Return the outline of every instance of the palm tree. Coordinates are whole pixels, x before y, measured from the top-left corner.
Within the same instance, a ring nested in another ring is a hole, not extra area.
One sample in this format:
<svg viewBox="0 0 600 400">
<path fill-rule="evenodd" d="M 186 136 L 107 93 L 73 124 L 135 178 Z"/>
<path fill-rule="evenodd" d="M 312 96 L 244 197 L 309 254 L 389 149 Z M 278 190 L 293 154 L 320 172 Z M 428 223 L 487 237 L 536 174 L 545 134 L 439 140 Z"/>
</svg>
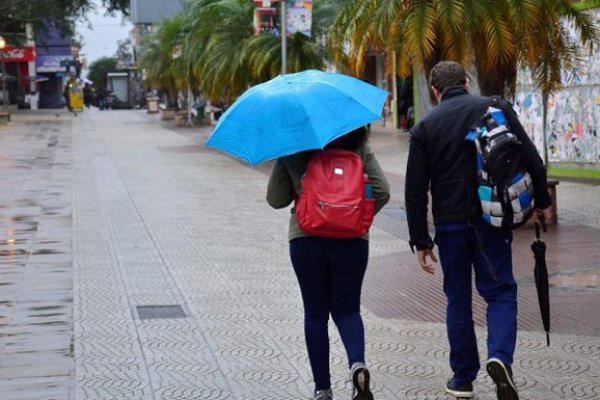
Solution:
<svg viewBox="0 0 600 400">
<path fill-rule="evenodd" d="M 398 73 L 402 76 L 408 76 L 414 68 L 422 70 L 428 75 L 434 64 L 443 59 L 452 59 L 474 67 L 482 95 L 494 94 L 507 95 L 513 93 L 518 65 L 523 63 L 532 69 L 537 84 L 545 91 L 554 90 L 560 83 L 561 66 L 569 65 L 577 59 L 578 43 L 573 42 L 563 24 L 564 17 L 579 31 L 582 45 L 591 44 L 598 36 L 598 28 L 588 14 L 580 11 L 569 0 L 490 0 L 468 1 L 427 0 L 356 0 L 348 3 L 336 20 L 330 45 L 338 61 L 344 61 L 345 48 L 350 48 L 353 54 L 346 56 L 349 68 L 359 70 L 367 51 L 374 49 L 388 50 L 388 54 L 397 54 Z"/>
<path fill-rule="evenodd" d="M 281 38 L 271 33 L 262 33 L 255 36 L 253 22 L 254 8 L 252 2 L 245 0 L 203 0 L 191 4 L 186 20 L 188 30 L 184 46 L 189 53 L 188 57 L 192 65 L 192 71 L 204 92 L 213 100 L 225 99 L 229 101 L 238 96 L 250 86 L 270 79 L 278 75 L 281 69 Z M 323 69 L 325 62 L 325 48 L 323 40 L 324 31 L 331 23 L 334 17 L 335 5 L 340 0 L 323 0 L 315 3 L 313 13 L 313 36 L 309 38 L 299 33 L 292 35 L 288 40 L 287 54 L 289 73 L 311 68 Z"/>
<path fill-rule="evenodd" d="M 311 38 L 296 32 L 287 39 L 287 72 L 291 73 L 311 69 L 323 69 L 327 61 L 327 55 L 324 38 L 336 15 L 340 0 L 323 0 L 313 3 Z M 259 80 L 264 81 L 270 79 L 279 74 L 281 63 L 281 37 L 268 33 L 263 33 L 249 39 L 247 43 L 251 67 L 256 73 Z"/>
<path fill-rule="evenodd" d="M 171 102 L 174 102 L 177 89 L 185 89 L 186 79 L 184 61 L 181 57 L 177 57 L 177 49 L 180 49 L 185 31 L 182 16 L 178 16 L 173 19 L 168 19 L 161 22 L 156 31 L 150 33 L 144 37 L 140 49 L 139 67 L 145 71 L 147 84 L 148 83 L 152 86 L 158 87 L 168 92 Z"/>
<path fill-rule="evenodd" d="M 386 45 L 385 38 L 387 34 L 380 29 L 389 30 L 390 20 L 380 20 L 378 24 L 373 23 L 375 17 L 379 17 L 377 11 L 381 0 L 359 0 L 346 3 L 338 13 L 328 34 L 328 52 L 333 61 L 339 69 L 355 76 L 362 76 L 366 57 L 369 52 L 385 51 Z"/>
<path fill-rule="evenodd" d="M 281 70 L 281 41 L 280 37 L 269 33 L 263 33 L 253 37 L 248 40 L 247 47 L 251 69 L 257 74 L 256 78 L 261 82 L 272 78 L 278 75 Z M 292 73 L 309 69 L 323 69 L 325 65 L 324 51 L 324 47 L 300 33 L 295 33 L 287 39 L 287 73 Z"/>
<path fill-rule="evenodd" d="M 186 39 L 190 53 L 189 57 L 192 62 L 192 71 L 198 77 L 201 88 L 211 99 L 216 100 L 222 98 L 227 99 L 240 93 L 252 82 L 252 77 L 247 67 L 247 55 L 244 48 L 246 40 L 253 35 L 253 3 L 245 0 L 220 0 L 216 1 L 204 1 L 192 6 L 189 19 L 190 26 Z"/>
</svg>

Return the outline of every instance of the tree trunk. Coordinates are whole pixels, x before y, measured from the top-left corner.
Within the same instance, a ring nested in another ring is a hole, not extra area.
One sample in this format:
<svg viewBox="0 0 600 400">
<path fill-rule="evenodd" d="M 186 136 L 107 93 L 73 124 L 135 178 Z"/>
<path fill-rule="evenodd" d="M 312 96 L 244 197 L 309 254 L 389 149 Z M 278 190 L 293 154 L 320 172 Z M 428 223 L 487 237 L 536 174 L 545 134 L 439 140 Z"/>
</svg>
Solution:
<svg viewBox="0 0 600 400">
<path fill-rule="evenodd" d="M 477 77 L 480 90 L 482 96 L 499 96 L 502 98 L 510 98 L 514 93 L 516 82 L 517 69 L 515 65 L 511 65 L 507 63 L 504 65 L 499 64 L 492 70 L 491 70 L 479 64 L 476 65 Z"/>
</svg>

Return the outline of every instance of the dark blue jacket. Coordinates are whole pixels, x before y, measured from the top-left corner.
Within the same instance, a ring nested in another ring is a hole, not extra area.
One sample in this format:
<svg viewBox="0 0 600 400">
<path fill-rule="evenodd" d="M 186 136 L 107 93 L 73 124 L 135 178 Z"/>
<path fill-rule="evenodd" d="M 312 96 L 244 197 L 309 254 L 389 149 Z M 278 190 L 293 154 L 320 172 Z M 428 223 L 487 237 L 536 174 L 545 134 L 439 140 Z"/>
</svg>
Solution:
<svg viewBox="0 0 600 400">
<path fill-rule="evenodd" d="M 471 127 L 486 111 L 491 104 L 490 98 L 470 95 L 464 86 L 450 87 L 444 92 L 440 103 L 411 130 L 411 135 L 405 185 L 405 201 L 410 237 L 410 245 L 420 249 L 434 246 L 428 231 L 427 217 L 428 207 L 428 189 L 431 188 L 433 223 L 439 224 L 474 221 L 481 213 L 478 200 L 474 203 L 469 198 L 477 200 L 475 176 L 473 172 L 473 154 L 469 154 L 465 145 L 465 136 Z M 522 143 L 521 149 L 526 168 L 531 175 L 534 186 L 535 207 L 543 209 L 552 204 L 547 189 L 547 180 L 544 165 L 535 147 L 524 130 L 509 102 L 502 100 L 496 106 L 503 110 L 512 131 Z"/>
</svg>

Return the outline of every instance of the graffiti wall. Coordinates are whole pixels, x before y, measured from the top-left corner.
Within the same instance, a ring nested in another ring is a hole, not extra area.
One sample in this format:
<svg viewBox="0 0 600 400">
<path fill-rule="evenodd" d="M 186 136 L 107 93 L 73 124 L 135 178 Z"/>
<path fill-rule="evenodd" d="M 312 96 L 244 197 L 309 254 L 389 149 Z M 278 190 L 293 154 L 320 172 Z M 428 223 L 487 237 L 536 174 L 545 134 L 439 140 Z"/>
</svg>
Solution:
<svg viewBox="0 0 600 400">
<path fill-rule="evenodd" d="M 546 129 L 546 142 L 548 161 L 556 162 L 600 163 L 600 46 L 596 46 L 578 65 L 563 71 L 562 76 L 563 87 L 548 98 Z M 519 72 L 517 92 L 515 98 L 515 105 L 520 115 L 520 119 L 542 156 L 544 151 L 543 138 L 543 105 L 541 93 L 535 86 L 528 71 L 524 70 Z M 600 9 L 593 12 L 600 25 Z"/>
</svg>

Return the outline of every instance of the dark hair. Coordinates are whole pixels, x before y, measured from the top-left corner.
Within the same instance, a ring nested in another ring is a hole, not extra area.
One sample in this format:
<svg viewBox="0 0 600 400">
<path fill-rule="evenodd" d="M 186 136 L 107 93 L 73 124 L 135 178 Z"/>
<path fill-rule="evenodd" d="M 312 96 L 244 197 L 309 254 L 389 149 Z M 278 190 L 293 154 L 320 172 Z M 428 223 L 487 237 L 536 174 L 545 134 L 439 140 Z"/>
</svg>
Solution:
<svg viewBox="0 0 600 400">
<path fill-rule="evenodd" d="M 325 147 L 330 148 L 339 148 L 354 151 L 358 150 L 362 146 L 367 142 L 368 138 L 368 131 L 365 126 L 361 126 L 340 137 L 332 142 Z"/>
<path fill-rule="evenodd" d="M 456 86 L 465 85 L 467 77 L 466 71 L 462 65 L 453 61 L 441 61 L 434 66 L 430 72 L 430 85 L 434 87 L 439 91 L 442 92 L 449 87 Z"/>
</svg>

